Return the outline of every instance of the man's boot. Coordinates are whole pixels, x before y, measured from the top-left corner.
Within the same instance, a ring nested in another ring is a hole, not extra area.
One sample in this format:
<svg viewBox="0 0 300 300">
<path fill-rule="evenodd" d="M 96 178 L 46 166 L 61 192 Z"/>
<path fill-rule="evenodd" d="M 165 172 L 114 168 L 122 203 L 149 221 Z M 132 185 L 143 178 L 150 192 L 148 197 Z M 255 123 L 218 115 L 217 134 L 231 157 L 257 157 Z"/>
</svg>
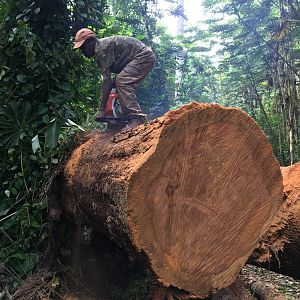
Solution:
<svg viewBox="0 0 300 300">
<path fill-rule="evenodd" d="M 133 116 L 132 117 L 128 122 L 127 126 L 121 131 L 123 132 L 128 131 L 140 125 L 146 124 L 148 121 L 147 116 L 144 114 L 140 113 Z"/>
</svg>

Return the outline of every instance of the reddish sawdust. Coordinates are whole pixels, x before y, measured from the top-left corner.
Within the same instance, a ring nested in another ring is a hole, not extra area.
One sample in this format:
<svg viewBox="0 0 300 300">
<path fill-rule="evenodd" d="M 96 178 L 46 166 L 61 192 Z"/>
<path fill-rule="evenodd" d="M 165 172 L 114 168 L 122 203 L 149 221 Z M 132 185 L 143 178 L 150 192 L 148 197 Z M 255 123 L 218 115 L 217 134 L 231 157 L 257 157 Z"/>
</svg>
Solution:
<svg viewBox="0 0 300 300">
<path fill-rule="evenodd" d="M 79 163 L 84 153 L 89 150 L 90 147 L 94 144 L 96 139 L 101 135 L 101 132 L 96 132 L 96 131 L 90 136 L 88 136 L 88 140 L 75 149 L 72 154 L 72 159 L 69 160 L 65 167 L 65 171 L 68 175 L 68 180 L 72 180 L 76 174 L 76 170 Z"/>
<path fill-rule="evenodd" d="M 284 193 L 284 197 L 285 201 L 282 206 L 278 213 L 273 220 L 271 225 L 267 233 L 263 237 L 259 244 L 258 248 L 254 254 L 254 261 L 261 263 L 271 260 L 270 259 L 273 255 L 277 256 L 277 251 L 283 251 L 286 244 L 289 243 L 288 237 L 283 233 L 285 229 L 289 222 L 291 215 L 296 213 L 295 210 L 299 210 L 297 203 L 299 202 L 300 198 L 300 162 L 296 164 L 288 167 L 281 167 L 283 177 Z"/>
</svg>

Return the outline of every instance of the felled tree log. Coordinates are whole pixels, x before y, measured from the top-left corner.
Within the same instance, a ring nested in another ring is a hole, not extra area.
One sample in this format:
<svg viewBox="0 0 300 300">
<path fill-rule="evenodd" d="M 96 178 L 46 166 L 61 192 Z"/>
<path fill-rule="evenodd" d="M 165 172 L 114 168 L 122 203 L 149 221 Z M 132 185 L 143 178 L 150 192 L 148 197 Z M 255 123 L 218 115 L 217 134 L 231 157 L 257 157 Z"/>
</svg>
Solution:
<svg viewBox="0 0 300 300">
<path fill-rule="evenodd" d="M 263 280 L 258 281 L 251 279 L 247 278 L 248 282 L 245 282 L 245 286 L 252 291 L 253 295 L 254 295 L 258 298 L 256 299 L 265 300 L 288 300 L 288 298 L 279 291 L 273 284 L 264 282 Z M 239 299 L 243 299 L 245 298 L 241 298 Z"/>
<path fill-rule="evenodd" d="M 283 177 L 284 191 L 284 202 L 278 213 L 274 218 L 268 231 L 262 238 L 249 261 L 252 264 L 267 268 L 274 271 L 300 279 L 300 195 L 300 162 L 292 166 L 281 168 Z"/>
<path fill-rule="evenodd" d="M 191 103 L 156 120 L 147 125 L 142 125 L 128 132 L 113 135 L 109 133 L 99 133 L 76 149 L 71 156 L 64 170 L 64 180 L 60 183 L 61 199 L 64 210 L 75 218 L 89 223 L 98 230 L 103 230 L 121 246 L 142 257 L 159 281 L 165 286 L 172 286 L 186 291 L 198 297 L 204 297 L 215 291 L 230 285 L 245 263 L 282 203 L 282 178 L 279 165 L 274 156 L 270 145 L 264 133 L 250 117 L 238 109 L 209 104 Z"/>
</svg>

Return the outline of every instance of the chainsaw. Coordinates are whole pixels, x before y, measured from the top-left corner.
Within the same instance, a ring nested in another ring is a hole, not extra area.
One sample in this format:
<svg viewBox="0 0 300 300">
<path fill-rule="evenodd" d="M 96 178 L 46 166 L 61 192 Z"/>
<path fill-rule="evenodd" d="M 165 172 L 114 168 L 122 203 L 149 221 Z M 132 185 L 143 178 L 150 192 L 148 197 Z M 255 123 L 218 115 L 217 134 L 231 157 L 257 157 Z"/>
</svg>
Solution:
<svg viewBox="0 0 300 300">
<path fill-rule="evenodd" d="M 104 117 L 99 118 L 98 120 L 96 119 L 97 122 L 102 122 L 107 123 L 107 129 L 113 130 L 113 131 L 117 130 L 121 130 L 123 128 L 127 126 L 128 121 L 124 116 L 121 105 L 119 99 L 119 97 L 115 84 L 112 87 L 112 88 L 108 97 L 108 99 L 104 109 Z M 137 115 L 146 122 L 147 122 L 147 117 L 145 114 L 141 113 Z"/>
<path fill-rule="evenodd" d="M 119 96 L 116 89 L 115 85 L 113 85 L 106 104 L 104 110 L 105 115 L 102 119 L 101 117 L 101 122 L 103 122 L 107 123 L 108 128 L 113 129 L 118 129 L 118 127 L 125 127 L 127 122 L 126 121 L 123 117 L 124 116 L 122 110 L 121 105 L 119 100 Z"/>
<path fill-rule="evenodd" d="M 104 118 L 108 120 L 115 120 L 117 121 L 122 119 L 123 114 L 121 106 L 119 100 L 119 96 L 117 92 L 117 90 L 115 86 L 113 86 L 109 95 L 105 108 L 104 107 L 105 116 Z"/>
</svg>

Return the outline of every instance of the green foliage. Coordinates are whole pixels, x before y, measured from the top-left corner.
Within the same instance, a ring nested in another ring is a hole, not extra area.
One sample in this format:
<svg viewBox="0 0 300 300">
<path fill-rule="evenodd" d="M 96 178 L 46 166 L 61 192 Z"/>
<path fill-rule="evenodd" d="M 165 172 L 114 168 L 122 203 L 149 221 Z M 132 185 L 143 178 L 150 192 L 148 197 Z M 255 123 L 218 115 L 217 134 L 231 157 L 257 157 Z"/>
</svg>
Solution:
<svg viewBox="0 0 300 300">
<path fill-rule="evenodd" d="M 115 25 L 118 27 L 126 27 L 125 35 L 131 35 L 147 43 L 151 43 L 156 33 L 156 17 L 158 16 L 157 12 L 156 5 L 157 0 L 111 0 L 110 2 L 112 6 L 112 11 L 115 17 Z"/>
<path fill-rule="evenodd" d="M 22 0 L 18 1 L 6 1 L 5 5 L 0 7 L 1 51 L 0 59 L 0 177 L 2 184 L 0 188 L 0 224 L 1 228 L 0 253 L 0 261 L 9 276 L 1 279 L 0 290 L 6 288 L 12 289 L 36 267 L 47 245 L 48 236 L 47 199 L 42 188 L 46 188 L 54 170 L 62 160 L 67 149 L 72 144 L 73 136 L 78 130 L 84 130 L 74 122 L 83 122 L 93 110 L 98 102 L 95 96 L 100 94 L 95 89 L 95 82 L 99 81 L 99 75 L 92 80 L 85 78 L 86 73 L 93 73 L 95 68 L 87 64 L 79 54 L 72 50 L 72 39 L 76 30 L 80 27 L 90 25 L 97 28 L 101 25 L 101 15 L 106 4 L 104 0 L 96 3 L 92 1 L 35 1 Z"/>
<path fill-rule="evenodd" d="M 300 146 L 297 137 L 299 133 L 299 101 L 298 97 L 299 89 L 297 81 L 297 66 L 299 54 L 294 53 L 300 44 L 296 34 L 300 31 L 298 23 L 292 24 L 288 21 L 298 17 L 295 10 L 296 2 L 292 1 L 282 1 L 277 4 L 269 0 L 240 2 L 234 1 L 214 1 L 208 0 L 204 2 L 206 7 L 215 12 L 216 19 L 209 21 L 212 38 L 222 40 L 222 48 L 218 53 L 222 57 L 217 73 L 217 94 L 222 104 L 240 107 L 251 115 L 261 126 L 268 136 L 277 157 L 283 165 L 294 162 L 300 159 Z M 228 20 L 226 23 L 220 14 L 225 14 Z"/>
</svg>

